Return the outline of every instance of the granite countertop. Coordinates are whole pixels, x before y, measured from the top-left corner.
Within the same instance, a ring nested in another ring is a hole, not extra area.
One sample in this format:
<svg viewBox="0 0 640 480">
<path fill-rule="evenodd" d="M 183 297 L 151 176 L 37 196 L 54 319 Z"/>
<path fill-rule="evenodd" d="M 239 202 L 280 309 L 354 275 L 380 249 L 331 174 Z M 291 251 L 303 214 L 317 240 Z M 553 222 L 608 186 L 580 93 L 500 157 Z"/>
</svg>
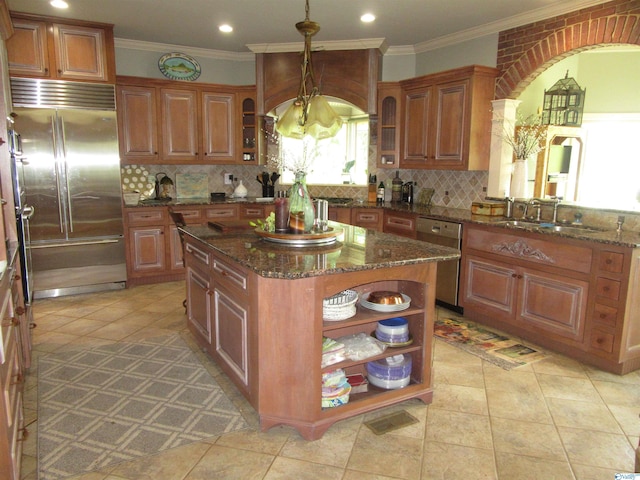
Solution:
<svg viewBox="0 0 640 480">
<path fill-rule="evenodd" d="M 556 237 L 577 239 L 634 248 L 640 248 L 640 232 L 623 230 L 620 234 L 613 229 L 607 230 L 587 228 L 561 232 L 557 232 L 552 229 L 531 225 L 525 226 L 514 226 L 505 224 L 509 219 L 498 216 L 494 217 L 472 214 L 470 209 L 449 208 L 442 206 L 423 206 L 418 204 L 394 203 L 386 203 L 382 205 L 355 200 L 336 204 L 329 205 L 336 208 L 383 208 L 393 211 L 411 213 L 438 220 L 490 225 L 511 230 L 515 233 L 524 231 L 549 235 Z M 170 201 L 155 201 L 140 203 L 137 207 L 147 207 L 189 205 L 212 205 L 242 203 L 251 203 L 272 204 L 273 200 L 269 201 L 248 197 L 244 199 L 234 198 L 228 198 L 217 200 L 206 198 L 175 199 Z"/>
<path fill-rule="evenodd" d="M 205 243 L 215 250 L 264 277 L 290 279 L 374 269 L 455 259 L 460 257 L 459 250 L 335 222 L 330 222 L 330 227 L 342 230 L 335 243 L 324 246 L 295 246 L 271 242 L 262 238 L 252 231 L 244 233 L 224 234 L 215 229 L 205 225 L 187 226 L 181 229 L 184 233 Z"/>
</svg>

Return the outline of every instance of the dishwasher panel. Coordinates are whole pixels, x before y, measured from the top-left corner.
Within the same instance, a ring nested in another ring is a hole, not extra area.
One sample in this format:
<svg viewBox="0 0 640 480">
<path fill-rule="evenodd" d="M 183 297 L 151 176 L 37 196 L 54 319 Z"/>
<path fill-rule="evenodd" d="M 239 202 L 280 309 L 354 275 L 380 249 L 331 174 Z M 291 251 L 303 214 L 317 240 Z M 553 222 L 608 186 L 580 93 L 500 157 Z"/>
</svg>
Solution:
<svg viewBox="0 0 640 480">
<path fill-rule="evenodd" d="M 417 221 L 417 236 L 418 240 L 427 242 L 460 250 L 462 237 L 462 224 L 460 223 L 437 220 L 420 217 Z M 456 311 L 461 313 L 462 309 L 458 303 L 458 298 L 460 267 L 460 259 L 455 259 L 447 261 L 438 262 L 437 270 L 436 293 L 436 300 L 440 303 Z"/>
</svg>

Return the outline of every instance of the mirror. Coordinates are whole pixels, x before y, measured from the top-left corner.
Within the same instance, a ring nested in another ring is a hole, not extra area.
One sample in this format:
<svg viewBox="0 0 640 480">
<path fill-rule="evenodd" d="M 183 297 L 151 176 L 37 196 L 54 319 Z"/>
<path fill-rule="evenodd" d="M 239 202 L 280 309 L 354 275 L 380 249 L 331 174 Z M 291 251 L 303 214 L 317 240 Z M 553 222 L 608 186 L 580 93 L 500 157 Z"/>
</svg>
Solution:
<svg viewBox="0 0 640 480">
<path fill-rule="evenodd" d="M 369 116 L 357 107 L 343 100 L 333 97 L 325 96 L 334 110 L 342 117 L 344 122 L 341 131 L 334 137 L 319 141 L 317 150 L 314 154 L 313 165 L 309 167 L 306 180 L 308 185 L 340 185 L 363 186 L 368 184 L 369 134 Z M 283 153 L 293 159 L 302 157 L 302 140 L 280 137 L 278 145 L 269 145 L 269 156 L 272 158 Z M 280 105 L 267 115 L 275 119 L 286 110 L 293 100 Z M 282 172 L 281 182 L 285 184 L 292 184 L 294 176 L 292 171 L 285 168 Z"/>
<path fill-rule="evenodd" d="M 538 163 L 529 167 L 532 196 L 545 196 L 553 193 L 582 206 L 628 210 L 640 210 L 640 164 L 636 146 L 638 133 L 640 129 L 640 93 L 637 87 L 637 80 L 640 76 L 640 46 L 609 46 L 575 54 L 554 64 L 533 81 L 518 98 L 521 102 L 519 110 L 526 116 L 540 112 L 545 91 L 568 72 L 586 92 L 583 122 L 581 128 L 563 127 L 553 127 L 566 130 L 558 135 L 551 141 L 551 148 L 545 149 L 538 158 Z M 558 162 L 565 172 L 553 172 Z M 559 156 L 569 162 L 563 169 Z"/>
</svg>

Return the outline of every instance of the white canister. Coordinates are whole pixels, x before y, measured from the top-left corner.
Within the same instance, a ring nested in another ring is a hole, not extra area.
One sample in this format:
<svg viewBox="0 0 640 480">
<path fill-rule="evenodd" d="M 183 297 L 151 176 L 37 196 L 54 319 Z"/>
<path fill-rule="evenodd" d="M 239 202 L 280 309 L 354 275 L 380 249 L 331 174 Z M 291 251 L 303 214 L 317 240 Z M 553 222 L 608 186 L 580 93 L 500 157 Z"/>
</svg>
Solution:
<svg viewBox="0 0 640 480">
<path fill-rule="evenodd" d="M 241 180 L 240 180 L 238 185 L 235 189 L 232 195 L 236 198 L 245 198 L 247 195 L 247 188 L 243 185 L 243 181 Z"/>
</svg>

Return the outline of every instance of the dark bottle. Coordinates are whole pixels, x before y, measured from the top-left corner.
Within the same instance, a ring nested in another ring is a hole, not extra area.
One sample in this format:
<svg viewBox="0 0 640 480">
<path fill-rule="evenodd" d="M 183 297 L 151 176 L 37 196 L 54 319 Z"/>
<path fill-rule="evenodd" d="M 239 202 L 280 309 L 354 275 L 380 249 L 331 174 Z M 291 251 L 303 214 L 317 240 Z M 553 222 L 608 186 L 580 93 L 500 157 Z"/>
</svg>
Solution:
<svg viewBox="0 0 640 480">
<path fill-rule="evenodd" d="M 391 202 L 402 202 L 402 194 L 403 182 L 399 176 L 399 171 L 396 171 L 396 175 L 392 182 L 392 197 Z"/>
<path fill-rule="evenodd" d="M 377 198 L 376 200 L 377 204 L 383 204 L 384 202 L 385 194 L 385 190 L 384 183 L 381 181 L 378 187 L 377 192 Z"/>
</svg>

